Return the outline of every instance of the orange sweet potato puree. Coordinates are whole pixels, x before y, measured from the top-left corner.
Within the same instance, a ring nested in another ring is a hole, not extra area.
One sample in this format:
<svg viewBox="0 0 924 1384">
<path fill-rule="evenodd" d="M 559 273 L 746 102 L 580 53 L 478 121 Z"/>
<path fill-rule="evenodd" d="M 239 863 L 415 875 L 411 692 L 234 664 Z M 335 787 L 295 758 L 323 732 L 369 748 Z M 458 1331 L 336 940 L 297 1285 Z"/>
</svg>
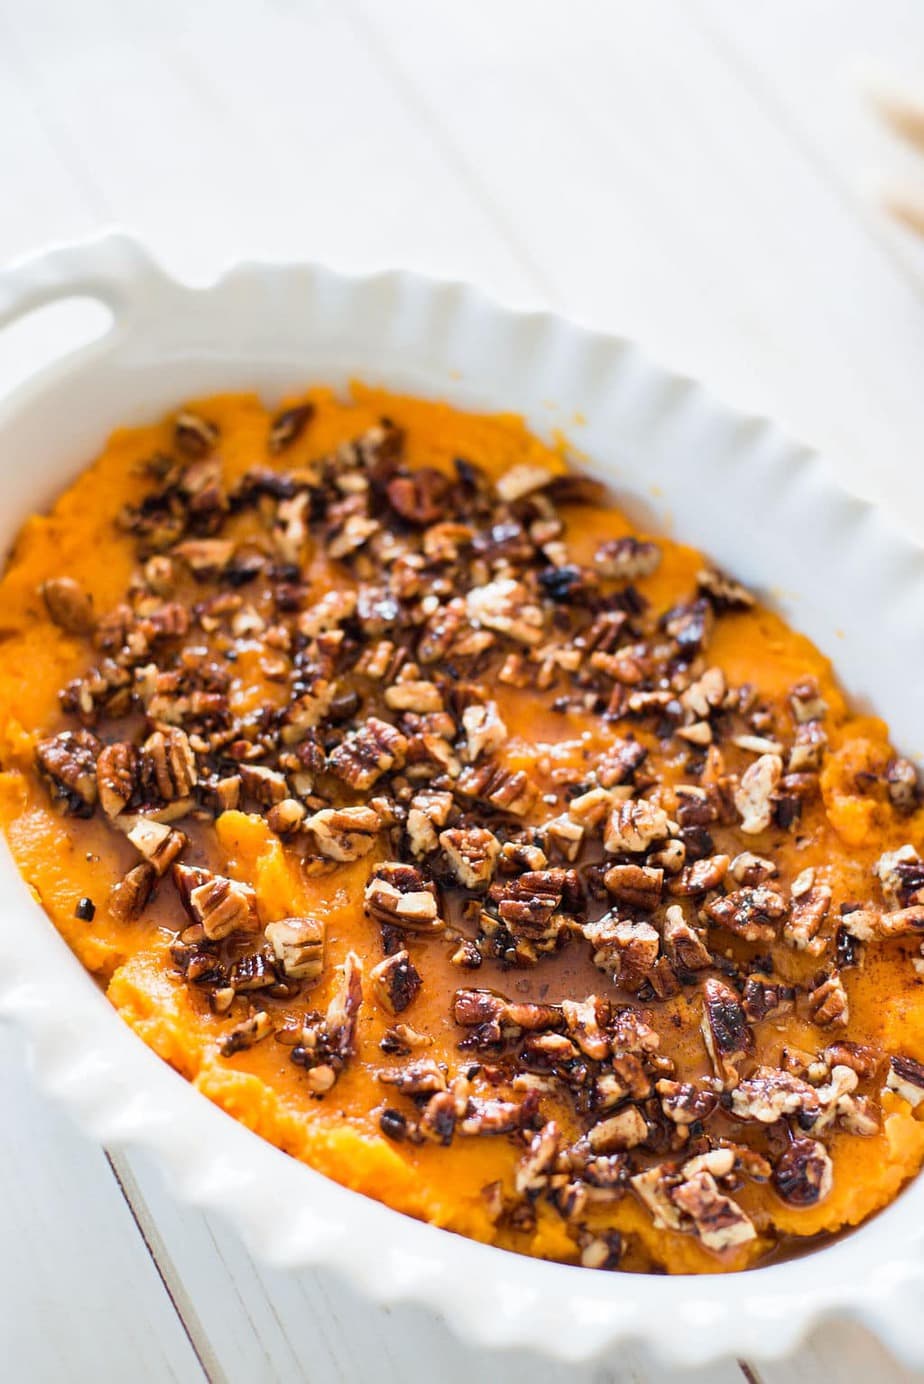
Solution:
<svg viewBox="0 0 924 1384">
<path fill-rule="evenodd" d="M 30 517 L 16 541 L 0 591 L 0 812 L 12 853 L 38 902 L 136 1034 L 211 1100 L 267 1140 L 336 1180 L 402 1211 L 480 1240 L 550 1259 L 576 1261 L 580 1253 L 563 1218 L 540 1202 L 535 1226 L 522 1230 L 490 1219 L 480 1189 L 499 1179 L 509 1189 L 523 1147 L 507 1137 L 456 1139 L 452 1146 L 392 1142 L 379 1133 L 378 1116 L 395 1099 L 373 1079 L 385 1060 L 377 1044 L 393 1018 L 367 999 L 359 1014 L 355 1055 L 325 1100 L 312 1100 L 288 1049 L 271 1038 L 231 1057 L 221 1057 L 215 1041 L 231 1024 L 178 976 L 168 946 L 187 921 L 174 890 L 163 883 L 138 922 L 119 922 L 106 904 L 110 885 L 137 861 L 135 849 L 100 816 L 62 818 L 34 769 L 34 743 L 69 724 L 59 708 L 57 691 L 94 661 L 87 643 L 52 624 L 38 592 L 43 580 L 65 573 L 91 592 L 97 613 L 120 602 L 138 563 L 131 541 L 113 522 L 122 505 L 139 501 L 147 485 L 139 463 L 170 446 L 170 420 L 117 433 L 46 515 Z M 718 619 L 708 654 L 733 683 L 752 683 L 770 705 L 781 709 L 794 682 L 813 674 L 827 703 L 830 747 L 819 800 L 808 805 L 798 834 L 773 828 L 736 846 L 773 856 L 788 879 L 811 865 L 823 871 L 837 904 L 872 897 L 872 866 L 882 852 L 908 842 L 924 851 L 924 811 L 899 816 L 886 799 L 857 790 L 859 771 L 889 759 L 887 729 L 880 720 L 851 714 L 826 658 L 770 610 L 760 605 Z M 734 1196 L 759 1229 L 756 1241 L 717 1255 L 692 1236 L 658 1228 L 633 1194 L 589 1212 L 589 1223 L 624 1233 L 628 1265 L 682 1273 L 746 1268 L 779 1243 L 855 1225 L 891 1199 L 924 1160 L 924 1126 L 896 1093 L 886 1093 L 880 1132 L 865 1138 L 839 1131 L 827 1140 L 834 1167 L 834 1190 L 812 1208 L 786 1206 L 770 1185 L 745 1181 Z M 187 858 L 255 886 L 261 923 L 309 913 L 327 921 L 327 954 L 322 978 L 292 1010 L 324 1009 L 349 949 L 374 964 L 380 957 L 377 927 L 362 912 L 362 891 L 375 855 L 313 875 L 255 812 L 230 811 L 193 829 Z M 406 430 L 408 463 L 446 469 L 461 455 L 495 475 L 526 459 L 563 470 L 562 456 L 532 436 L 515 416 L 478 416 L 357 385 L 347 400 L 322 387 L 309 392 L 316 415 L 281 460 L 290 469 L 326 453 L 386 415 Z M 513 998 L 607 995 L 613 988 L 577 944 L 529 970 L 506 972 L 487 964 L 473 979 L 451 965 L 446 941 L 409 937 L 409 947 L 425 984 L 405 1018 L 435 1039 L 427 1054 L 455 1069 L 460 1062 L 450 997 L 460 985 L 490 986 Z M 924 989 L 911 963 L 912 942 L 870 945 L 863 966 L 842 973 L 850 1001 L 849 1039 L 924 1061 Z M 545 788 L 561 767 L 587 765 L 621 727 L 572 712 L 555 712 L 534 691 L 499 685 L 493 691 L 509 733 L 501 758 Z M 229 486 L 256 462 L 265 465 L 269 412 L 255 395 L 202 400 L 193 407 L 219 427 L 225 479 Z M 699 1029 L 700 1001 L 697 989 L 645 1006 L 683 1080 L 710 1070 Z M 636 585 L 657 611 L 690 596 L 703 559 L 684 545 L 661 537 L 662 565 Z M 569 511 L 568 541 L 573 561 L 589 563 L 600 541 L 637 532 L 619 509 L 589 507 Z M 774 1065 L 787 1045 L 814 1051 L 840 1034 L 822 1035 L 791 1014 L 756 1024 L 759 1059 Z M 234 694 L 241 707 L 277 700 L 279 684 L 265 680 L 258 655 L 238 661 Z M 773 952 L 778 975 L 797 984 L 818 968 L 817 960 L 781 946 Z M 344 582 L 343 571 L 316 549 L 309 560 L 315 594 Z M 75 917 L 75 902 L 85 896 L 97 904 L 92 922 Z M 574 1119 L 562 1108 L 557 1117 L 577 1135 Z M 733 766 L 739 772 L 752 758 L 742 752 Z M 729 955 L 741 952 L 736 938 L 726 938 Z"/>
</svg>

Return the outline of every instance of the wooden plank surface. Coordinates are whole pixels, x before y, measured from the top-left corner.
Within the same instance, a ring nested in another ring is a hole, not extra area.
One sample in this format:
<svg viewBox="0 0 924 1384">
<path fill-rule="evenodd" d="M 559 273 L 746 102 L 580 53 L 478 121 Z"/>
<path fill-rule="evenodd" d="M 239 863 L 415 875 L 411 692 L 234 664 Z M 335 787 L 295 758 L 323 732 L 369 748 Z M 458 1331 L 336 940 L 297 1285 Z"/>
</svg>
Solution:
<svg viewBox="0 0 924 1384">
<path fill-rule="evenodd" d="M 915 164 L 876 123 L 858 78 L 875 69 L 911 82 L 924 54 L 924 10 L 913 0 L 873 7 L 858 0 L 780 0 L 772 7 L 742 6 L 734 0 L 654 0 L 648 4 L 531 0 L 434 5 L 423 0 L 257 0 L 141 1 L 36 0 L 0 7 L 0 159 L 5 191 L 0 260 L 115 219 L 136 227 L 175 272 L 204 278 L 238 254 L 320 258 L 355 269 L 397 263 L 472 279 L 509 301 L 550 304 L 590 322 L 640 337 L 662 359 L 704 378 L 734 403 L 777 415 L 791 430 L 826 448 L 851 486 L 876 496 L 901 518 L 924 498 L 924 472 L 913 464 L 923 427 L 921 247 L 888 220 L 871 191 L 877 178 L 914 177 Z M 316 1273 L 286 1274 L 261 1268 L 223 1224 L 173 1203 L 144 1159 L 92 1150 L 31 1087 L 15 1042 L 0 1033 L 7 1136 L 0 1143 L 0 1202 L 10 1251 L 0 1262 L 0 1318 L 10 1375 L 31 1381 L 113 1379 L 267 1381 L 460 1381 L 473 1375 L 505 1381 L 665 1380 L 669 1375 L 630 1353 L 584 1372 L 544 1366 L 525 1356 L 480 1356 L 453 1340 L 444 1323 L 421 1311 L 378 1312 Z M 861 1327 L 825 1327 L 790 1362 L 745 1367 L 765 1383 L 911 1379 Z M 0 388 L 60 340 L 61 317 L 0 345 Z M 728 1384 L 746 1377 L 737 1363 L 685 1377 Z"/>
</svg>

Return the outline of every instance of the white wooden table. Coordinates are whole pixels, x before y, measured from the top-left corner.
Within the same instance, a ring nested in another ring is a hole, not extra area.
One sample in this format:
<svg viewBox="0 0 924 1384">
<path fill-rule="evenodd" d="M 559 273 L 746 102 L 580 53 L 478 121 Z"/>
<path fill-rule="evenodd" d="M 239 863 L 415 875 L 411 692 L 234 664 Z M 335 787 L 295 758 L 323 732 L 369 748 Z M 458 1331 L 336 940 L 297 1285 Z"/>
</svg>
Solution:
<svg viewBox="0 0 924 1384">
<path fill-rule="evenodd" d="M 778 0 L 771 6 L 716 0 L 661 3 L 393 0 L 199 0 L 0 1 L 0 260 L 116 220 L 138 229 L 173 271 L 201 279 L 238 254 L 320 258 L 351 269 L 397 263 L 475 280 L 509 301 L 541 303 L 638 337 L 659 357 L 708 381 L 735 404 L 776 415 L 794 432 L 828 450 L 850 487 L 879 499 L 924 540 L 924 387 L 924 248 L 882 213 L 875 192 L 884 177 L 924 179 L 924 171 L 877 125 L 863 91 L 864 76 L 879 69 L 924 90 L 924 9 L 914 0 Z M 301 1381 L 462 1381 L 666 1380 L 667 1373 L 629 1354 L 591 1372 L 544 1368 L 525 1356 L 476 1356 L 424 1312 L 378 1312 L 314 1275 L 265 1271 L 221 1223 L 173 1203 L 144 1159 L 93 1148 L 32 1088 L 18 1040 L 0 1029 L 0 1202 L 4 1231 L 0 1270 L 0 1376 L 27 1381 Z M 857 1326 L 825 1329 L 782 1365 L 729 1363 L 693 1376 L 706 1382 L 900 1380 L 913 1378 Z M 0 389 L 83 329 L 85 318 L 65 307 L 0 337 Z"/>
</svg>

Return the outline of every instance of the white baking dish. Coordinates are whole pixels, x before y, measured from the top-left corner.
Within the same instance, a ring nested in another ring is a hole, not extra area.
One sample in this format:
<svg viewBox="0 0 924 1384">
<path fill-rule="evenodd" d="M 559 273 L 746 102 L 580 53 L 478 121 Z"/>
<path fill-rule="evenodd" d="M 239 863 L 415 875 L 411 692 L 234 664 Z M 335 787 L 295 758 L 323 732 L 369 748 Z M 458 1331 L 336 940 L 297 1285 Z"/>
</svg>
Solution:
<svg viewBox="0 0 924 1384">
<path fill-rule="evenodd" d="M 713 402 L 696 383 L 663 373 L 626 341 L 590 333 L 546 313 L 521 314 L 496 306 L 468 287 L 394 272 L 353 280 L 314 266 L 240 265 L 207 289 L 192 290 L 169 279 L 133 240 L 112 236 L 49 252 L 0 274 L 0 327 L 46 302 L 74 296 L 99 298 L 114 312 L 112 330 L 18 390 L 0 411 L 0 541 L 5 549 L 26 516 L 50 500 L 96 452 L 113 426 L 152 419 L 184 398 L 218 389 L 257 389 L 271 396 L 314 380 L 344 385 L 352 376 L 477 408 L 521 411 L 540 434 L 562 428 L 635 512 L 704 548 L 742 579 L 765 592 L 792 622 L 832 655 L 850 692 L 881 710 L 905 752 L 919 751 L 924 695 L 924 555 L 899 536 L 877 511 L 839 490 L 826 467 L 763 420 L 742 417 Z M 583 1361 L 631 1340 L 670 1363 L 694 1365 L 728 1354 L 765 1357 L 787 1353 L 818 1319 L 842 1314 L 868 1323 L 906 1360 L 924 1366 L 918 1304 L 924 1284 L 924 1180 L 917 1180 L 892 1206 L 857 1232 L 814 1255 L 742 1274 L 706 1278 L 615 1275 L 544 1263 L 485 1247 L 406 1218 L 331 1182 L 265 1143 L 202 1098 L 124 1026 L 31 898 L 5 850 L 0 857 L 0 1012 L 17 1020 L 31 1041 L 39 1079 L 100 1142 L 141 1146 L 157 1155 L 179 1197 L 226 1214 L 257 1253 L 279 1266 L 318 1265 L 341 1271 L 379 1304 L 408 1299 L 434 1307 L 472 1344 L 530 1346 L 553 1357 Z"/>
</svg>

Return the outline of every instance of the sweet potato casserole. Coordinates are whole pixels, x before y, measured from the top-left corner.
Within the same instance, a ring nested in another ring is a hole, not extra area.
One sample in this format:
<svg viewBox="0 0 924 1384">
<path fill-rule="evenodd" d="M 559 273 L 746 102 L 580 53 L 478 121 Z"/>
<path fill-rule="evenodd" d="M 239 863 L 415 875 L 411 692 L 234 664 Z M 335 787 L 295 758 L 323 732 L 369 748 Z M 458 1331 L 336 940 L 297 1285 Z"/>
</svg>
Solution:
<svg viewBox="0 0 924 1384">
<path fill-rule="evenodd" d="M 52 509 L 22 528 L 0 590 L 0 805 L 10 848 L 34 895 L 125 1020 L 203 1094 L 281 1148 L 340 1182 L 435 1224 L 524 1253 L 606 1269 L 702 1272 L 749 1267 L 861 1220 L 893 1198 L 924 1158 L 924 818 L 914 766 L 891 749 L 884 724 L 850 711 L 824 657 L 728 575 L 680 543 L 639 533 L 599 488 L 510 417 L 481 417 L 355 385 L 349 399 L 318 388 L 273 412 L 249 395 L 202 399 L 157 425 L 119 433 Z"/>
</svg>

